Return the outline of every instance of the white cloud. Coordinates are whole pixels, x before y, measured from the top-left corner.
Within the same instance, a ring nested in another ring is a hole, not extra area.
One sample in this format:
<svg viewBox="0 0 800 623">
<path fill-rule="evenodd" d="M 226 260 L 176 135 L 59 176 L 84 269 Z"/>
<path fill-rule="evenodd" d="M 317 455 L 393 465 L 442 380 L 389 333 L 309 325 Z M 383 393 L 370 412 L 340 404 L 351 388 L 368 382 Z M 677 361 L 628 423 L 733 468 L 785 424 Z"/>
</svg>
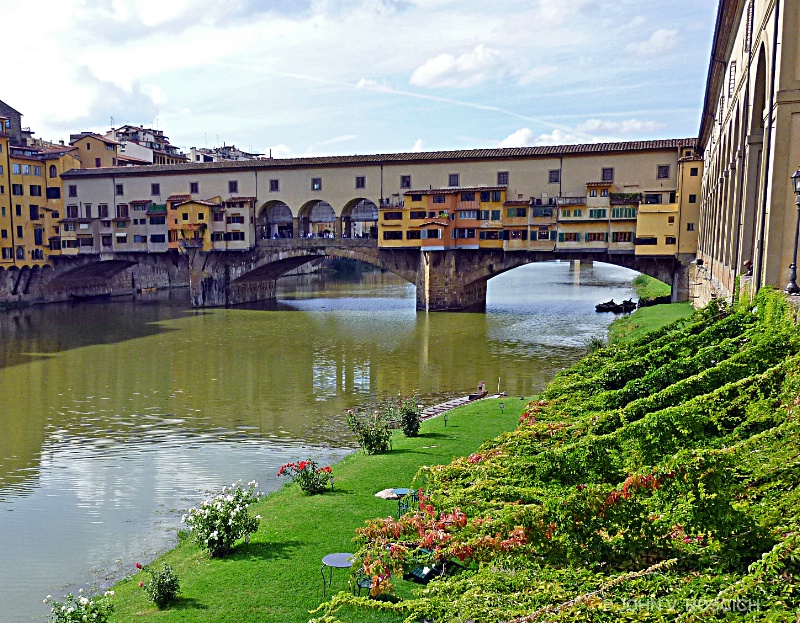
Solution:
<svg viewBox="0 0 800 623">
<path fill-rule="evenodd" d="M 411 151 L 414 152 L 420 152 L 424 151 L 424 143 L 423 139 L 419 138 L 415 141 Z"/>
<path fill-rule="evenodd" d="M 666 124 L 654 121 L 641 121 L 637 119 L 632 119 L 620 121 L 608 121 L 597 119 L 590 119 L 576 126 L 576 131 L 590 133 L 597 133 L 601 132 L 613 134 L 642 134 L 653 133 L 665 128 Z"/>
<path fill-rule="evenodd" d="M 658 29 L 647 39 L 643 41 L 630 43 L 627 47 L 628 50 L 643 56 L 652 56 L 666 52 L 675 48 L 678 42 L 678 31 L 673 29 Z"/>
<path fill-rule="evenodd" d="M 288 158 L 295 157 L 295 152 L 291 148 L 284 144 L 281 144 L 269 147 L 265 151 L 265 156 L 275 158 Z"/>
<path fill-rule="evenodd" d="M 501 141 L 497 146 L 501 148 L 521 147 L 547 145 L 552 145 L 575 144 L 587 141 L 572 133 L 556 128 L 550 133 L 536 134 L 529 128 L 523 128 L 514 132 Z"/>
<path fill-rule="evenodd" d="M 524 62 L 506 52 L 478 44 L 474 49 L 459 56 L 443 53 L 429 59 L 415 69 L 409 80 L 411 85 L 432 88 L 467 88 L 474 87 L 489 81 L 502 81 L 508 79 L 522 85 L 530 84 L 554 72 L 555 67 L 539 67 L 528 70 Z"/>
</svg>

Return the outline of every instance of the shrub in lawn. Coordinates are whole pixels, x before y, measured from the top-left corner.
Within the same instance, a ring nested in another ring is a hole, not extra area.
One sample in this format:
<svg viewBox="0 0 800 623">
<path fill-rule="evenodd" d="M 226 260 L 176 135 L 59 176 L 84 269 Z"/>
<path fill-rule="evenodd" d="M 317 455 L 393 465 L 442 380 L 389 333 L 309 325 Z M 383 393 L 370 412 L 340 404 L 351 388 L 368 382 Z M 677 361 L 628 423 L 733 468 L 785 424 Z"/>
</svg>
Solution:
<svg viewBox="0 0 800 623">
<path fill-rule="evenodd" d="M 310 459 L 303 461 L 288 463 L 281 467 L 278 473 L 279 476 L 284 475 L 289 476 L 293 481 L 298 483 L 302 491 L 310 495 L 323 493 L 333 478 L 331 466 L 318 467 L 316 462 Z"/>
<path fill-rule="evenodd" d="M 107 623 L 114 608 L 110 598 L 114 596 L 114 591 L 107 591 L 101 595 L 99 594 L 85 595 L 82 588 L 76 598 L 72 593 L 66 595 L 63 603 L 53 599 L 49 595 L 44 599 L 44 603 L 51 605 L 50 623 L 75 623 L 89 621 L 100 623 Z"/>
<path fill-rule="evenodd" d="M 347 423 L 351 430 L 356 434 L 359 446 L 368 454 L 372 455 L 385 453 L 389 451 L 392 432 L 390 426 L 390 420 L 385 411 L 375 410 L 371 415 L 363 416 L 357 415 L 352 411 L 348 411 Z"/>
<path fill-rule="evenodd" d="M 150 599 L 159 609 L 163 608 L 173 602 L 177 597 L 180 590 L 179 581 L 172 567 L 164 563 L 160 571 L 154 571 L 151 569 L 146 569 L 151 577 L 150 582 L 139 582 L 139 586 L 144 589 Z M 145 569 L 138 561 L 136 564 L 137 569 Z"/>
<path fill-rule="evenodd" d="M 419 432 L 421 417 L 421 409 L 414 397 L 403 400 L 398 409 L 400 420 L 400 425 L 403 432 L 407 437 L 416 437 Z"/>
<path fill-rule="evenodd" d="M 258 497 L 256 491 L 257 483 L 251 481 L 245 489 L 237 482 L 229 488 L 223 487 L 222 493 L 211 499 L 204 500 L 198 508 L 192 508 L 182 519 L 192 533 L 193 540 L 208 551 L 211 557 L 222 557 L 232 551 L 235 541 L 245 536 L 257 531 L 261 517 L 250 515 L 247 511 L 249 505 L 257 501 Z"/>
</svg>

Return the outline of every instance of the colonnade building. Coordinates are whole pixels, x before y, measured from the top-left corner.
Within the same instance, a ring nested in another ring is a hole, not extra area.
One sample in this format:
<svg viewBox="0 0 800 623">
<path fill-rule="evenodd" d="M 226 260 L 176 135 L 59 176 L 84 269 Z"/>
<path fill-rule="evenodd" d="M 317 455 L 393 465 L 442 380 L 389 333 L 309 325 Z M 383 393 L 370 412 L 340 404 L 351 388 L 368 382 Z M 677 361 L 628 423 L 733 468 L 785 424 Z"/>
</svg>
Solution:
<svg viewBox="0 0 800 623">
<path fill-rule="evenodd" d="M 68 246 L 78 254 L 161 252 L 171 250 L 236 251 L 252 248 L 260 240 L 310 237 L 375 238 L 379 247 L 473 248 L 598 250 L 637 254 L 694 256 L 699 212 L 699 188 L 702 166 L 695 153 L 695 139 L 662 140 L 580 145 L 323 157 L 71 170 L 62 176 L 65 189 L 65 234 L 78 240 Z"/>
<path fill-rule="evenodd" d="M 786 286 L 795 249 L 795 231 L 798 215 L 795 205 L 796 196 L 790 178 L 800 165 L 800 0 L 721 0 L 719 4 L 698 144 L 704 163 L 698 258 L 700 266 L 694 279 L 696 303 L 703 304 L 710 298 L 733 296 L 738 277 L 743 286 L 753 291 L 764 285 Z"/>
</svg>

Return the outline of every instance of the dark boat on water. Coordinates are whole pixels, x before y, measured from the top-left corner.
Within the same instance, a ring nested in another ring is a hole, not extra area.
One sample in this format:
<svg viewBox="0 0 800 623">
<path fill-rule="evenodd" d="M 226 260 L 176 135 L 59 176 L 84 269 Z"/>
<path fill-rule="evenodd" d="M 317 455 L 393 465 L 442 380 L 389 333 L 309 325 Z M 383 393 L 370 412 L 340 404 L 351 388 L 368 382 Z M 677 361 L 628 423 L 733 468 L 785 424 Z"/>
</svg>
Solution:
<svg viewBox="0 0 800 623">
<path fill-rule="evenodd" d="M 636 304 L 631 299 L 625 300 L 620 304 L 612 299 L 609 301 L 595 305 L 596 312 L 628 313 L 636 309 Z"/>
</svg>

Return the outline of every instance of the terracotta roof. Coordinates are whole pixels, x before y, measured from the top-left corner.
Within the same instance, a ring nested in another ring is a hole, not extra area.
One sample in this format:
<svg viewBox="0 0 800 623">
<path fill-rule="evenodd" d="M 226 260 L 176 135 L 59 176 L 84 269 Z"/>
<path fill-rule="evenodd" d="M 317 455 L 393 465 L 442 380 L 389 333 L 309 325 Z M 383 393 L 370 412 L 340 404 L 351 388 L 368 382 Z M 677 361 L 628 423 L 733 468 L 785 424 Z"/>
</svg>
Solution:
<svg viewBox="0 0 800 623">
<path fill-rule="evenodd" d="M 190 194 L 175 194 L 168 197 L 166 201 L 186 201 L 192 198 Z"/>
<path fill-rule="evenodd" d="M 405 191 L 403 195 L 431 195 L 454 194 L 459 194 L 465 192 L 483 192 L 501 190 L 506 190 L 507 186 L 478 186 L 474 187 L 452 187 L 432 189 L 414 190 Z"/>
<path fill-rule="evenodd" d="M 144 160 L 123 154 L 118 154 L 118 162 L 129 162 L 133 164 L 137 164 L 139 163 L 143 165 L 150 164 L 152 163 L 150 161 Z"/>
<path fill-rule="evenodd" d="M 478 149 L 434 152 L 415 152 L 342 156 L 333 156 L 196 163 L 187 163 L 168 165 L 149 165 L 138 167 L 126 167 L 74 170 L 68 173 L 69 177 L 122 176 L 142 176 L 155 173 L 178 174 L 197 171 L 236 170 L 250 171 L 260 169 L 273 170 L 285 168 L 317 168 L 347 165 L 352 166 L 400 163 L 420 163 L 442 161 L 464 161 L 494 159 L 521 159 L 616 152 L 676 150 L 685 147 L 694 147 L 698 141 L 694 138 L 573 145 Z"/>
<path fill-rule="evenodd" d="M 146 200 L 142 199 L 144 200 L 135 200 L 128 202 L 132 205 L 147 205 L 153 202 L 150 200 Z"/>
<path fill-rule="evenodd" d="M 238 202 L 255 201 L 258 199 L 255 197 L 232 197 L 224 201 L 227 203 L 228 202 Z"/>
<path fill-rule="evenodd" d="M 735 26 L 738 8 L 741 3 L 735 0 L 720 0 L 716 20 L 707 79 L 701 123 L 698 135 L 697 146 L 700 150 L 704 149 L 712 130 L 715 120 L 719 97 L 724 87 L 727 64 L 726 51 L 731 47 L 731 41 L 736 35 Z"/>
<path fill-rule="evenodd" d="M 116 145 L 121 145 L 118 141 L 111 139 L 105 137 L 99 134 L 90 132 L 85 132 L 87 133 L 82 133 L 78 136 L 70 141 L 70 146 L 86 138 L 93 138 L 98 140 L 107 144 Z"/>
<path fill-rule="evenodd" d="M 588 187 L 608 187 L 613 186 L 613 181 L 599 181 L 597 182 L 587 182 L 586 185 Z"/>
<path fill-rule="evenodd" d="M 509 200 L 504 202 L 503 206 L 527 206 L 529 205 L 529 201 L 527 200 Z"/>
</svg>

